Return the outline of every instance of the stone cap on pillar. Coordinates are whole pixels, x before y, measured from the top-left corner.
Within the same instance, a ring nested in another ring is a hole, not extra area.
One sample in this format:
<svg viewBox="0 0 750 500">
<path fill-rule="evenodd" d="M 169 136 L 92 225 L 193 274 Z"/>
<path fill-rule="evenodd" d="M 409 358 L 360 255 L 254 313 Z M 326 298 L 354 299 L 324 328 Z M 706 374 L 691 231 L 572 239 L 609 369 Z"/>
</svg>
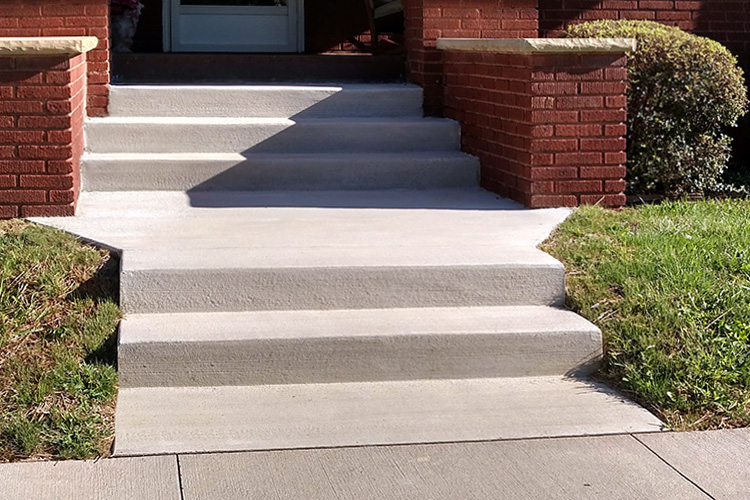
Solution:
<svg viewBox="0 0 750 500">
<path fill-rule="evenodd" d="M 625 53 L 634 51 L 636 47 L 636 40 L 629 38 L 531 38 L 497 39 L 445 38 L 439 38 L 437 42 L 437 48 L 443 50 L 474 52 L 488 52 L 506 54 L 546 54 Z"/>
<path fill-rule="evenodd" d="M 99 42 L 97 37 L 87 36 L 79 36 L 77 37 L 0 37 L 0 57 L 7 56 L 63 55 L 72 55 L 85 53 L 95 48 Z"/>
</svg>

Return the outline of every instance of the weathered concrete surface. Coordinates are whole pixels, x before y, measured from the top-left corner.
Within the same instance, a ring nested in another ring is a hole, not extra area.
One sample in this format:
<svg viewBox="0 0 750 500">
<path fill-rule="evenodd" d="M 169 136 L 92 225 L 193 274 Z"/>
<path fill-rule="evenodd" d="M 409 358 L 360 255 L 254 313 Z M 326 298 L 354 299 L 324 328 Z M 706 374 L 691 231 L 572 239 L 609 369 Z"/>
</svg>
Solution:
<svg viewBox="0 0 750 500">
<path fill-rule="evenodd" d="M 600 385 L 557 377 L 454 380 L 282 385 L 235 387 L 207 387 L 125 388 L 120 390 L 117 408 L 115 454 L 120 455 L 352 446 L 390 444 L 469 441 L 659 431 L 662 424 L 649 412 Z"/>
<path fill-rule="evenodd" d="M 161 456 L 109 459 L 97 461 L 73 461 L 0 464 L 0 500 L 181 500 L 177 460 L 175 456 Z"/>
<path fill-rule="evenodd" d="M 345 118 L 333 119 L 303 118 L 297 119 L 275 118 L 175 117 L 105 117 L 89 119 L 85 124 L 87 151 L 94 153 L 285 153 L 364 153 L 429 151 L 434 152 L 458 151 L 460 147 L 460 131 L 457 122 L 440 118 Z"/>
<path fill-rule="evenodd" d="M 164 154 L 85 154 L 83 158 L 83 188 L 88 191 L 226 190 L 231 191 L 296 190 L 419 189 L 474 187 L 478 184 L 479 159 L 462 153 L 450 152 L 388 154 L 373 153 L 363 154 L 253 154 L 184 153 Z"/>
<path fill-rule="evenodd" d="M 581 439 L 560 439 L 507 442 L 360 448 L 180 456 L 185 500 L 207 500 L 217 498 L 228 500 L 262 499 L 266 500 L 311 500 L 340 498 L 363 500 L 430 499 L 434 500 L 481 499 L 491 500 L 502 499 L 578 500 L 595 499 L 623 500 L 642 499 L 683 500 L 708 498 L 630 436 L 612 436 Z"/>
<path fill-rule="evenodd" d="M 547 307 L 474 307 L 470 308 L 421 308 L 411 309 L 256 312 L 221 313 L 131 314 L 121 323 L 118 352 L 119 387 L 251 385 L 292 383 L 311 383 L 554 375 L 563 375 L 572 372 L 587 373 L 596 368 L 602 347 L 599 329 L 573 312 Z"/>
<path fill-rule="evenodd" d="M 745 500 L 750 498 L 750 428 L 714 431 L 706 432 L 667 433 L 663 435 L 640 435 L 636 438 L 647 446 L 663 459 L 717 500 Z"/>
<path fill-rule="evenodd" d="M 318 118 L 339 117 L 422 117 L 422 90 L 419 86 L 408 84 L 346 84 L 342 85 L 196 85 L 113 85 L 110 89 L 109 111 L 111 116 L 252 117 Z"/>
</svg>

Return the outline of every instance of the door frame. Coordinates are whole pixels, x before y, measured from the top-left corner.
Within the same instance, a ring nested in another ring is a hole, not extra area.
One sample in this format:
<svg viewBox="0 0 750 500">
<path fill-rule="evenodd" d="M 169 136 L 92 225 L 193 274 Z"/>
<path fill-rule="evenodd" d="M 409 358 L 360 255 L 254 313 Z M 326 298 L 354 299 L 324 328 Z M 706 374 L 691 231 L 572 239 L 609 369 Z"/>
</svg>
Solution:
<svg viewBox="0 0 750 500">
<path fill-rule="evenodd" d="M 173 12 L 172 5 L 177 0 L 162 0 L 162 34 L 163 52 L 168 53 L 173 51 L 172 45 L 173 29 L 178 27 L 173 26 Z M 305 28 L 304 5 L 304 0 L 296 0 L 297 10 L 297 42 L 296 53 L 302 53 L 305 49 Z"/>
</svg>

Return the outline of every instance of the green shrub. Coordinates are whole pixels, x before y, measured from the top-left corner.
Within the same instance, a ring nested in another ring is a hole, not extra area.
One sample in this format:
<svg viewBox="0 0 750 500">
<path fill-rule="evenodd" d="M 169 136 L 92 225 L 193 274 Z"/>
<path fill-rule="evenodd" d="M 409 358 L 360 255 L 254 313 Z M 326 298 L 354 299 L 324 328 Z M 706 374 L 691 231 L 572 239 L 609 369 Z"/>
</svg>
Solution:
<svg viewBox="0 0 750 500">
<path fill-rule="evenodd" d="M 748 103 L 743 75 L 733 55 L 718 42 L 651 21 L 617 21 L 603 20 L 574 25 L 568 28 L 567 37 L 636 38 L 638 48 L 629 58 L 627 176 L 629 192 L 638 193 L 661 193 L 677 195 L 715 188 L 730 156 L 731 140 L 724 132 L 726 127 L 736 125 L 738 118 L 746 112 Z"/>
</svg>

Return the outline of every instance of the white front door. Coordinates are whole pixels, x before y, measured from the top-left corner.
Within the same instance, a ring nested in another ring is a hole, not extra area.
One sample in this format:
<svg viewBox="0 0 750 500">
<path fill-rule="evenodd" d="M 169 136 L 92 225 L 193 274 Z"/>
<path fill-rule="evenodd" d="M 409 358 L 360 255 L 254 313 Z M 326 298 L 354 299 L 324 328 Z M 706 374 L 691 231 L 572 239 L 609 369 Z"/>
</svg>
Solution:
<svg viewBox="0 0 750 500">
<path fill-rule="evenodd" d="M 303 48 L 302 22 L 302 0 L 171 0 L 171 50 L 177 52 L 301 52 Z"/>
</svg>

